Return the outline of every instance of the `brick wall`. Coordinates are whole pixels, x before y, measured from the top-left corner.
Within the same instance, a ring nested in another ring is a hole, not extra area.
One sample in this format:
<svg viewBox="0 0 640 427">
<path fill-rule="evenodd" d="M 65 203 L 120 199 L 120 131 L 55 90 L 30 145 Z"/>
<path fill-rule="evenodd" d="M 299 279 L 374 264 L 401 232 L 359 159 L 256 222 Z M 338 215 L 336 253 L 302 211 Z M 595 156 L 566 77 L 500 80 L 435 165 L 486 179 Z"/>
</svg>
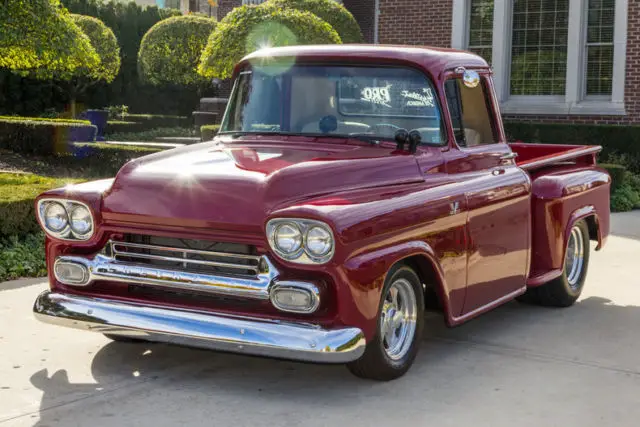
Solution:
<svg viewBox="0 0 640 427">
<path fill-rule="evenodd" d="M 358 23 L 361 29 L 366 43 L 374 43 L 374 26 L 375 0 L 343 0 L 343 5 L 351 12 Z"/>
<path fill-rule="evenodd" d="M 451 45 L 452 0 L 380 0 L 379 31 L 379 43 L 384 44 L 397 44 L 424 45 L 442 47 L 447 47 Z"/>
<path fill-rule="evenodd" d="M 380 0 L 379 35 L 380 43 L 395 44 L 426 45 L 442 47 L 450 47 L 451 40 L 452 0 Z M 632 0 L 629 4 L 628 18 L 627 67 L 625 83 L 625 107 L 627 112 L 627 116 L 539 115 L 506 115 L 504 120 L 517 121 L 554 123 L 599 124 L 640 124 L 640 2 Z"/>
<path fill-rule="evenodd" d="M 237 7 L 242 5 L 242 0 L 219 0 L 217 10 L 217 17 L 218 21 L 225 17 L 233 8 Z"/>
</svg>

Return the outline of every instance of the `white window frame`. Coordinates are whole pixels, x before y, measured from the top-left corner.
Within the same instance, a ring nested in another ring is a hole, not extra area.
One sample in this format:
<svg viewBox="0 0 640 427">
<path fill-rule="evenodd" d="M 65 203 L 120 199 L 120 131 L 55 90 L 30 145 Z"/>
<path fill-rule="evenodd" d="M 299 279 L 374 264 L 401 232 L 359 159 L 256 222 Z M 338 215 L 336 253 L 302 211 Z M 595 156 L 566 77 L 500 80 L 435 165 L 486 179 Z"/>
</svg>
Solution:
<svg viewBox="0 0 640 427">
<path fill-rule="evenodd" d="M 628 0 L 615 0 L 613 75 L 611 96 L 585 96 L 586 65 L 585 55 L 586 51 L 587 0 L 569 0 L 569 14 L 566 87 L 565 96 L 510 96 L 510 74 L 512 27 L 511 23 L 513 2 L 509 0 L 494 0 L 494 9 L 492 59 L 496 95 L 500 103 L 502 113 L 507 114 L 562 115 L 625 115 L 624 99 L 626 58 Z M 468 48 L 470 10 L 471 0 L 453 0 L 452 38 L 452 47 L 462 49 Z"/>
</svg>

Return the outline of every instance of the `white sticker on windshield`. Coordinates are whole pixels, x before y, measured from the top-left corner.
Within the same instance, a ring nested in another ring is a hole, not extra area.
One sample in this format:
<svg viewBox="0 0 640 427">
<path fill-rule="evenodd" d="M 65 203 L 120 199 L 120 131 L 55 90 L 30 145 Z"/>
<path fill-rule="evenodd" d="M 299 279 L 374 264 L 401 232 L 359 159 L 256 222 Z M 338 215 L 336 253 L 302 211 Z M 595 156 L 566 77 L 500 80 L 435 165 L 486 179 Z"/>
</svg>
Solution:
<svg viewBox="0 0 640 427">
<path fill-rule="evenodd" d="M 434 97 L 430 88 L 423 88 L 422 91 L 423 93 L 416 92 L 412 92 L 404 90 L 400 93 L 403 97 L 408 99 L 406 105 L 408 107 L 434 107 Z"/>
<path fill-rule="evenodd" d="M 391 108 L 390 102 L 391 100 L 390 93 L 390 89 L 392 85 L 388 85 L 383 87 L 365 87 L 361 92 L 361 100 L 372 103 L 385 106 Z"/>
</svg>

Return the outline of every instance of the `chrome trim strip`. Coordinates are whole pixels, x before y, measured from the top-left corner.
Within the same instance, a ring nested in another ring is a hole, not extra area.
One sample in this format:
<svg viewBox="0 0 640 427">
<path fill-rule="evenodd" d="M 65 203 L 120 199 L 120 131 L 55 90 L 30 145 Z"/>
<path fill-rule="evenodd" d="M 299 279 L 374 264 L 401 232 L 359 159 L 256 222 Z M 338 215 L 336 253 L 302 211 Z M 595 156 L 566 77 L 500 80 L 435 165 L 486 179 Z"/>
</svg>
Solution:
<svg viewBox="0 0 640 427">
<path fill-rule="evenodd" d="M 98 253 L 93 259 L 76 256 L 64 256 L 57 258 L 56 262 L 66 262 L 82 264 L 86 267 L 89 273 L 89 278 L 87 284 L 97 280 L 105 280 L 136 284 L 147 285 L 223 295 L 264 300 L 269 300 L 269 286 L 279 273 L 266 256 L 262 257 L 260 262 L 264 267 L 263 271 L 256 276 L 234 276 L 214 275 L 173 270 L 122 262 Z"/>
<path fill-rule="evenodd" d="M 79 329 L 143 339 L 231 352 L 322 363 L 345 363 L 358 359 L 363 355 L 366 344 L 362 330 L 352 327 L 327 330 L 313 325 L 252 318 L 226 316 L 198 311 L 179 310 L 104 299 L 83 297 L 46 291 L 38 296 L 33 309 L 36 317 L 43 322 Z"/>
</svg>

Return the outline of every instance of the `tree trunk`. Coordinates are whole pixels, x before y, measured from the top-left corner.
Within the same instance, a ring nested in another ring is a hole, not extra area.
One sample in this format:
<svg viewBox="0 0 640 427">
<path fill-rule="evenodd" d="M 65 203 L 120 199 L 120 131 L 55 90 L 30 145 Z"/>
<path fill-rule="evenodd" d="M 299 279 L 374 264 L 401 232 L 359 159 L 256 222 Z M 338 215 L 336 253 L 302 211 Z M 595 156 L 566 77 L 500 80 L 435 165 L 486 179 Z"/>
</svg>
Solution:
<svg viewBox="0 0 640 427">
<path fill-rule="evenodd" d="M 70 112 L 73 119 L 76 119 L 77 115 L 76 106 L 76 98 L 75 94 L 71 94 L 70 97 Z"/>
</svg>

